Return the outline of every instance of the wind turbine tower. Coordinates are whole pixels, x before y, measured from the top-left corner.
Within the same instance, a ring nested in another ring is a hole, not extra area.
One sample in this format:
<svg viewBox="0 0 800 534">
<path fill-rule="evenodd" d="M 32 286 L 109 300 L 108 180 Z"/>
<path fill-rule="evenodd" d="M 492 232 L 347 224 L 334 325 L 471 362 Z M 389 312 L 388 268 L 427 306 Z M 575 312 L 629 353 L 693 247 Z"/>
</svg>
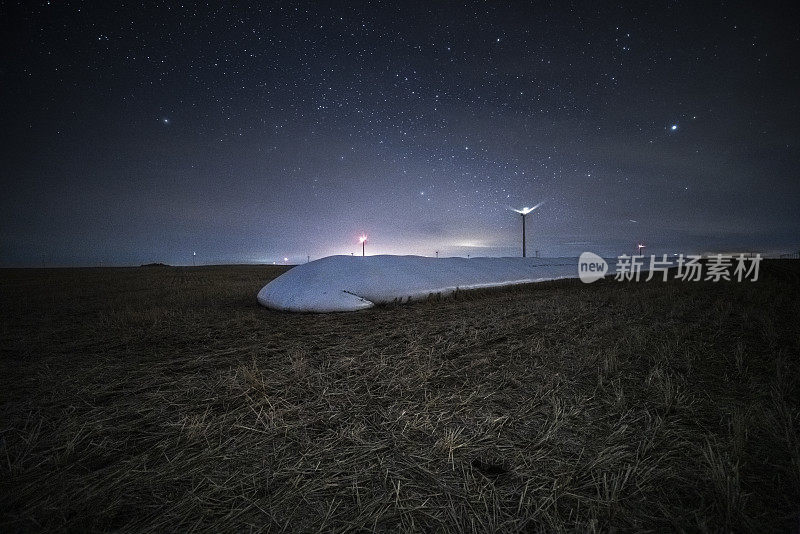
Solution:
<svg viewBox="0 0 800 534">
<path fill-rule="evenodd" d="M 545 202 L 541 202 L 533 207 L 524 207 L 521 209 L 513 209 L 511 210 L 521 215 L 522 219 L 522 258 L 526 257 L 526 216 L 541 206 Z"/>
</svg>

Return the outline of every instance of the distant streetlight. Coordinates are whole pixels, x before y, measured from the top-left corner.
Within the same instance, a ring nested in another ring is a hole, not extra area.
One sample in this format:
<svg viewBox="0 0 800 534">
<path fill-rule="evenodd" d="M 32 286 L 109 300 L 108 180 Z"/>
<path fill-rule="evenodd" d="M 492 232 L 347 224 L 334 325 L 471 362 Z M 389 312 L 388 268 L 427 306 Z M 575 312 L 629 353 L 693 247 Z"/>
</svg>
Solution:
<svg viewBox="0 0 800 534">
<path fill-rule="evenodd" d="M 196 251 L 194 252 L 193 253 L 193 266 L 196 266 L 196 255 L 197 255 Z"/>
<path fill-rule="evenodd" d="M 642 255 L 642 250 L 647 247 L 646 246 L 645 244 L 640 243 L 636 245 L 637 251 L 637 255 Z"/>
<path fill-rule="evenodd" d="M 367 236 L 364 234 L 362 234 L 359 238 L 359 240 L 362 245 L 362 257 L 365 256 L 365 243 L 367 240 Z"/>
<path fill-rule="evenodd" d="M 522 258 L 526 257 L 526 216 L 533 211 L 541 206 L 545 202 L 541 202 L 533 207 L 524 207 L 521 209 L 512 209 L 513 212 L 519 213 L 522 217 Z"/>
</svg>

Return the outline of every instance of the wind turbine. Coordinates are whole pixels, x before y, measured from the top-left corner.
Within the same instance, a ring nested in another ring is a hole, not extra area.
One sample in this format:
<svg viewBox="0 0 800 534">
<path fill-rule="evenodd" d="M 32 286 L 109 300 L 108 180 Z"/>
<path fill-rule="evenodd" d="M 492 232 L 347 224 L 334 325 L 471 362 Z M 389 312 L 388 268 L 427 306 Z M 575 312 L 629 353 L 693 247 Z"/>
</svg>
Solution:
<svg viewBox="0 0 800 534">
<path fill-rule="evenodd" d="M 540 207 L 544 202 L 541 202 L 533 207 L 524 207 L 521 209 L 516 209 L 512 208 L 512 211 L 516 212 L 522 216 L 522 258 L 526 257 L 526 216 L 533 211 Z"/>
</svg>

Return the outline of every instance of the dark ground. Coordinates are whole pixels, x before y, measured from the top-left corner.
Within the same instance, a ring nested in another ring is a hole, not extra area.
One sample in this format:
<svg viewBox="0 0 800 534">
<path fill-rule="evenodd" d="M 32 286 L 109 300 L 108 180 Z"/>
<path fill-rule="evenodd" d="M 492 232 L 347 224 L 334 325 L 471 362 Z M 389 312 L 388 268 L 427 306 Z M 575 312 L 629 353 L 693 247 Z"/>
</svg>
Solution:
<svg viewBox="0 0 800 534">
<path fill-rule="evenodd" d="M 277 313 L 258 307 L 254 294 L 281 270 L 258 266 L 0 271 L 0 530 L 270 531 L 413 530 L 463 531 L 570 530 L 796 531 L 800 526 L 800 283 L 794 261 L 767 263 L 757 283 L 552 283 L 462 294 L 454 298 L 345 314 L 314 315 Z"/>
</svg>

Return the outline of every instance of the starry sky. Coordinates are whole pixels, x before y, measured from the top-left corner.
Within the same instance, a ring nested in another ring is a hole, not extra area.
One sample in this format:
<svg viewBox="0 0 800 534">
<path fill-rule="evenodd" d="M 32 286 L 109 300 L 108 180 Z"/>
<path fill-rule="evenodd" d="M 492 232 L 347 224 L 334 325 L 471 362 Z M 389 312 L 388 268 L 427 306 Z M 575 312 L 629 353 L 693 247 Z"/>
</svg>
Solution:
<svg viewBox="0 0 800 534">
<path fill-rule="evenodd" d="M 492 256 L 519 255 L 521 218 L 509 209 L 544 203 L 528 217 L 528 251 L 546 256 L 576 256 L 585 250 L 612 256 L 631 252 L 640 241 L 653 253 L 747 250 L 774 253 L 800 249 L 800 22 L 788 4 L 753 2 L 438 2 L 251 2 L 86 2 L 36 1 L 2 3 L 0 21 L 5 53 L 0 66 L 0 180 L 0 265 L 119 265 L 305 261 L 327 255 L 360 252 L 359 234 L 368 234 L 367 253 Z"/>
</svg>

